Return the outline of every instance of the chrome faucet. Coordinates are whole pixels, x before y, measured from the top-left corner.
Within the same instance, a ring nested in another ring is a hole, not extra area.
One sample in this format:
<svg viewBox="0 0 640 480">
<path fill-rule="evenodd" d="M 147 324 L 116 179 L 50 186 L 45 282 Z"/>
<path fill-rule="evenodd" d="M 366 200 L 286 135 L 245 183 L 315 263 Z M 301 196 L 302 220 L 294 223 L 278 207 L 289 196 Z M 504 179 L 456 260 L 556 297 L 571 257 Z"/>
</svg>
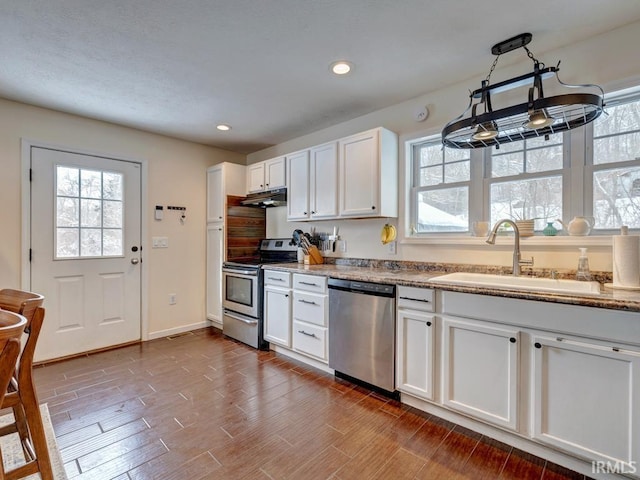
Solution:
<svg viewBox="0 0 640 480">
<path fill-rule="evenodd" d="M 532 266 L 534 262 L 533 256 L 530 260 L 521 260 L 520 243 L 520 233 L 517 224 L 509 219 L 502 219 L 497 221 L 485 242 L 492 245 L 494 244 L 498 229 L 503 224 L 508 224 L 512 226 L 515 236 L 513 258 L 513 275 L 518 277 L 521 273 L 521 265 L 527 265 Z"/>
</svg>

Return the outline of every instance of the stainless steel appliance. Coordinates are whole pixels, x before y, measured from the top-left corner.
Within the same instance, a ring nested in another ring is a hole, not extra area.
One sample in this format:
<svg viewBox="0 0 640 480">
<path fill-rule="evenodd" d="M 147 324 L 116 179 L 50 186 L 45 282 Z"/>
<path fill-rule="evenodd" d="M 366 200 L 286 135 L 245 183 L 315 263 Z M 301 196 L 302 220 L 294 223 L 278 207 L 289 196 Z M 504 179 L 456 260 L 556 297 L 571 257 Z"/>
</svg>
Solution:
<svg viewBox="0 0 640 480">
<path fill-rule="evenodd" d="M 264 208 L 283 206 L 287 204 L 287 188 L 281 188 L 279 189 L 273 190 L 250 194 L 243 200 L 241 201 L 241 205 Z"/>
<path fill-rule="evenodd" d="M 297 261 L 297 247 L 291 238 L 278 238 L 276 239 L 265 239 L 261 241 L 259 249 L 259 260 L 224 262 L 222 270 L 223 278 L 223 330 L 224 334 L 256 348 L 268 349 L 269 345 L 263 338 L 263 293 L 264 283 L 262 266 L 277 263 L 289 263 Z"/>
<path fill-rule="evenodd" d="M 361 381 L 391 393 L 395 391 L 395 286 L 364 282 L 328 278 L 329 296 L 329 366 L 335 370 L 337 376 L 343 376 Z"/>
</svg>

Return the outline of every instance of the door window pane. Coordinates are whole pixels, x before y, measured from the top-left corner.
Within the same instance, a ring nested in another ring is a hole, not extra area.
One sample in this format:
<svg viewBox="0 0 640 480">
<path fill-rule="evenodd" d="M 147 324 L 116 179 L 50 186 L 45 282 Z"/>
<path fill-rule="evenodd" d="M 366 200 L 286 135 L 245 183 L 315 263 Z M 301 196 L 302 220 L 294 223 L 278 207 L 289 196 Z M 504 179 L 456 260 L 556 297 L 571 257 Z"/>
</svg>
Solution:
<svg viewBox="0 0 640 480">
<path fill-rule="evenodd" d="M 102 198 L 102 172 L 82 169 L 80 170 L 81 178 L 81 197 L 86 198 Z"/>
<path fill-rule="evenodd" d="M 75 228 L 58 228 L 56 233 L 57 253 L 57 258 L 73 258 L 79 256 L 79 229 Z"/>
<path fill-rule="evenodd" d="M 79 169 L 75 168 L 69 168 L 61 166 L 57 166 L 57 195 L 77 197 L 79 190 Z"/>
<path fill-rule="evenodd" d="M 55 258 L 62 259 L 111 256 L 122 256 L 124 251 L 123 246 L 124 235 L 123 230 L 123 175 L 115 172 L 105 172 L 58 165 L 56 169 L 56 235 Z"/>
</svg>

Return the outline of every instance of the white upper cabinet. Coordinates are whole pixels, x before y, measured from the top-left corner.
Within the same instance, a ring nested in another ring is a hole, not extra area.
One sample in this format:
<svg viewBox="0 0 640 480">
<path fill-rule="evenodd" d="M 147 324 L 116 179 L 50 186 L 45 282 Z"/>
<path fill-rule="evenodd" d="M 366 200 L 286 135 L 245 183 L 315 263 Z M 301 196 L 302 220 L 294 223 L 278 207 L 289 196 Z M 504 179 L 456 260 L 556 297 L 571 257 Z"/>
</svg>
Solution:
<svg viewBox="0 0 640 480">
<path fill-rule="evenodd" d="M 309 167 L 309 151 L 305 150 L 287 156 L 287 218 L 289 221 L 296 220 L 307 220 L 310 214 L 309 203 L 309 178 L 310 174 Z"/>
<path fill-rule="evenodd" d="M 332 142 L 327 144 L 314 147 L 310 149 L 287 156 L 287 168 L 288 180 L 287 219 L 291 221 L 298 220 L 316 220 L 336 218 L 338 213 L 337 203 L 338 174 L 337 143 Z"/>
<path fill-rule="evenodd" d="M 247 166 L 247 192 L 252 193 L 286 187 L 286 164 L 285 157 L 283 156 Z"/>
<path fill-rule="evenodd" d="M 245 184 L 246 175 L 244 166 L 226 162 L 207 168 L 207 223 L 224 221 L 227 195 L 236 195 L 241 196 L 246 193 Z"/>
<path fill-rule="evenodd" d="M 286 218 L 290 221 L 336 219 L 343 218 L 398 217 L 398 140 L 396 134 L 383 128 L 377 128 L 332 142 L 313 147 L 309 150 L 287 156 L 288 214 Z"/>
<path fill-rule="evenodd" d="M 397 217 L 398 211 L 398 145 L 397 134 L 382 128 L 378 128 L 339 140 L 339 213 L 340 217 Z"/>
<path fill-rule="evenodd" d="M 254 164 L 247 166 L 247 192 L 252 193 L 262 191 L 264 190 L 265 180 L 264 181 L 265 173 L 265 166 L 264 162 Z"/>
<path fill-rule="evenodd" d="M 313 219 L 324 219 L 335 218 L 338 213 L 338 169 L 337 142 L 330 143 L 314 147 L 310 151 L 310 171 L 309 194 L 310 216 Z"/>
</svg>

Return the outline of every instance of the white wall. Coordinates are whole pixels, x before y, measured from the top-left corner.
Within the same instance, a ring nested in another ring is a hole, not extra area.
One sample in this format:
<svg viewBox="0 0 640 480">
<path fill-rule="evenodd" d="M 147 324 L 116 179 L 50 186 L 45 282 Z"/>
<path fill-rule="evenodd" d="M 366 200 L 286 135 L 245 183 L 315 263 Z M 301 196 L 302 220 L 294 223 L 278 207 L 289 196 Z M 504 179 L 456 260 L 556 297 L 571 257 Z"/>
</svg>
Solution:
<svg viewBox="0 0 640 480">
<path fill-rule="evenodd" d="M 403 145 L 405 140 L 438 133 L 447 122 L 461 113 L 467 107 L 469 90 L 479 88 L 481 80 L 486 76 L 486 71 L 480 76 L 455 83 L 444 89 L 427 93 L 419 97 L 281 144 L 249 155 L 247 159 L 248 164 L 316 145 L 375 127 L 383 126 L 399 134 L 401 140 L 400 179 L 404 177 L 403 167 L 405 161 Z M 287 223 L 285 208 L 269 210 L 267 218 L 269 233 L 274 236 L 287 236 L 295 227 L 308 231 L 312 226 L 321 231 L 331 230 L 333 224 L 339 225 L 342 235 L 347 241 L 347 257 L 461 263 L 511 265 L 511 244 L 506 242 L 491 247 L 480 241 L 459 245 L 399 243 L 397 255 L 390 255 L 379 241 L 379 232 L 386 220 L 342 220 L 331 222 Z M 551 66 L 561 59 L 560 78 L 566 83 L 598 83 L 608 92 L 624 88 L 640 85 L 640 63 L 635 61 L 640 30 L 640 21 L 600 35 L 578 44 L 547 52 L 536 52 L 535 44 L 529 45 L 538 58 Z M 536 267 L 572 269 L 577 265 L 577 245 L 559 242 L 551 246 L 523 241 L 523 257 L 534 256 Z M 589 245 L 591 268 L 595 270 L 611 271 L 612 267 L 610 245 Z M 524 61 L 495 71 L 491 79 L 495 82 L 531 71 L 532 62 L 523 55 Z M 431 114 L 425 123 L 417 123 L 412 118 L 415 107 L 427 105 Z M 405 203 L 406 193 L 400 185 L 400 205 Z M 399 219 L 393 219 L 392 223 L 404 223 L 402 215 Z M 487 71 L 493 58 L 488 55 Z M 494 101 L 494 108 L 500 107 Z M 554 94 L 550 89 L 546 94 Z"/>
<path fill-rule="evenodd" d="M 21 281 L 21 138 L 121 158 L 144 160 L 148 162 L 147 205 L 148 230 L 143 257 L 148 276 L 148 335 L 153 336 L 183 329 L 187 326 L 205 322 L 205 203 L 206 188 L 205 171 L 208 166 L 224 161 L 245 164 L 245 156 L 226 151 L 102 122 L 0 99 L 0 221 L 2 236 L 0 243 L 0 288 L 21 288 Z M 185 225 L 181 225 L 176 212 L 165 212 L 165 219 L 161 222 L 153 221 L 153 208 L 155 204 L 187 206 L 187 220 Z M 168 236 L 170 248 L 166 249 L 150 249 L 151 236 Z M 168 293 L 177 293 L 177 305 L 168 306 Z"/>
</svg>

